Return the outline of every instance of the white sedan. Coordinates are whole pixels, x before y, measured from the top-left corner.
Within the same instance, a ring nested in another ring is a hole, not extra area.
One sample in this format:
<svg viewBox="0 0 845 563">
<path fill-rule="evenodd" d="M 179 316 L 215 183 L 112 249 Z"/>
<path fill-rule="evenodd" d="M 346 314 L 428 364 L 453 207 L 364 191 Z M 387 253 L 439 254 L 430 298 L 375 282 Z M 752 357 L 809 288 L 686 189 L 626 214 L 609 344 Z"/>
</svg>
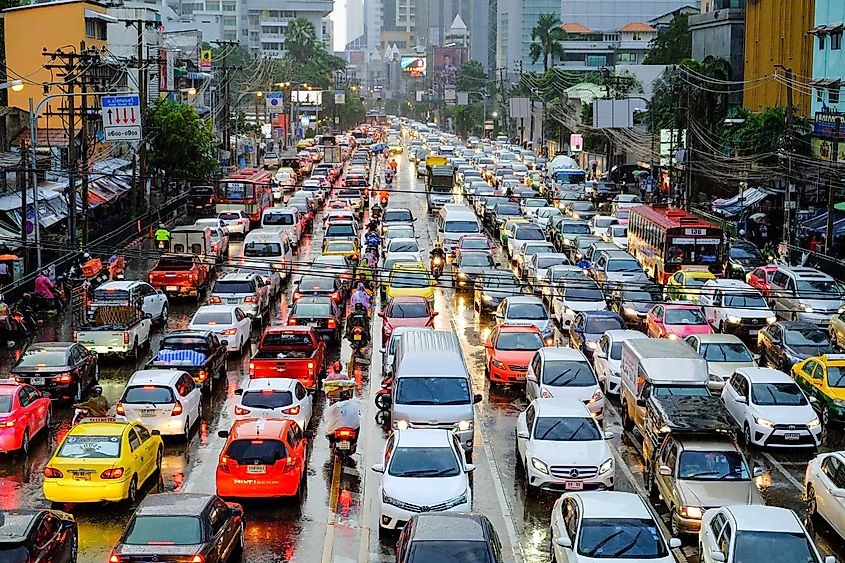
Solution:
<svg viewBox="0 0 845 563">
<path fill-rule="evenodd" d="M 812 459 L 808 464 L 804 480 L 804 488 L 806 495 L 808 516 L 813 517 L 821 516 L 841 538 L 845 539 L 845 452 L 840 451 L 821 454 Z"/>
<path fill-rule="evenodd" d="M 421 250 L 418 241 L 414 238 L 391 238 L 387 244 L 386 249 L 386 254 L 399 253 L 413 254 L 416 258 L 417 261 L 422 261 L 421 254 Z"/>
<path fill-rule="evenodd" d="M 186 371 L 168 369 L 139 370 L 130 377 L 119 402 L 115 406 L 115 412 L 118 417 L 141 423 L 151 430 L 157 430 L 163 435 L 183 435 L 187 440 L 191 428 L 202 416 L 201 388 Z"/>
<path fill-rule="evenodd" d="M 235 418 L 280 418 L 294 420 L 304 432 L 308 427 L 312 416 L 312 397 L 298 380 L 280 377 L 278 378 L 268 378 L 248 379 L 245 387 L 236 389 L 237 402 L 234 408 Z"/>
<path fill-rule="evenodd" d="M 251 333 L 252 319 L 242 311 L 239 307 L 230 305 L 207 305 L 199 307 L 188 325 L 189 330 L 211 331 L 217 334 L 222 341 L 226 341 L 227 351 L 232 352 L 241 352 L 244 347 L 251 339 Z"/>
<path fill-rule="evenodd" d="M 576 349 L 561 347 L 545 347 L 537 351 L 529 365 L 526 375 L 526 398 L 530 401 L 537 398 L 575 398 L 585 404 L 592 415 L 599 420 L 603 420 L 603 409 L 605 398 L 599 386 L 599 382 L 591 365 L 582 352 Z"/>
<path fill-rule="evenodd" d="M 250 230 L 250 226 L 251 221 L 248 215 L 242 211 L 226 211 L 218 213 L 218 219 L 220 219 L 231 234 L 237 233 L 244 236 Z"/>
</svg>

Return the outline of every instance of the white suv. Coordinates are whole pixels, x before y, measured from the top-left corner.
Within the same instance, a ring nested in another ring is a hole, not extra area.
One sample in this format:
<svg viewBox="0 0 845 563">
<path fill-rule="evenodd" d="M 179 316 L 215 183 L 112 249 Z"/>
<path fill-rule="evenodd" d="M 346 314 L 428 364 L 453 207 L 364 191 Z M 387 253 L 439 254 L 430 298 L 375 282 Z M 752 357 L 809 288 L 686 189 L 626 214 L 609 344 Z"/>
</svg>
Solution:
<svg viewBox="0 0 845 563">
<path fill-rule="evenodd" d="M 621 365 L 622 343 L 627 340 L 648 338 L 645 334 L 639 331 L 626 329 L 607 330 L 599 340 L 593 358 L 593 364 L 599 381 L 602 385 L 606 394 L 611 395 L 619 395 L 621 382 Z"/>
<path fill-rule="evenodd" d="M 272 290 L 271 282 L 254 273 L 230 272 L 222 275 L 216 281 L 209 297 L 209 304 L 216 304 L 237 305 L 245 313 L 255 319 L 260 320 L 268 316 L 271 308 L 270 295 Z"/>
<path fill-rule="evenodd" d="M 703 309 L 708 322 L 721 332 L 756 338 L 760 329 L 778 320 L 760 293 L 748 284 L 742 281 L 734 279 L 714 279 L 708 281 L 702 286 L 698 298 L 698 303 Z"/>
</svg>

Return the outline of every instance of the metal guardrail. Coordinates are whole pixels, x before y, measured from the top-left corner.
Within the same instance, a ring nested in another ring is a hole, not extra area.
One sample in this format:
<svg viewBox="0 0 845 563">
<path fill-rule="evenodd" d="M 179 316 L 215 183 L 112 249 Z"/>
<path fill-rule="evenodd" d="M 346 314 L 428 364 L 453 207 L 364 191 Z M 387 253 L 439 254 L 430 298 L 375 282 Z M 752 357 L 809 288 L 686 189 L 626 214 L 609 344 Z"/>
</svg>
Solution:
<svg viewBox="0 0 845 563">
<path fill-rule="evenodd" d="M 789 263 L 817 269 L 831 276 L 835 279 L 841 282 L 845 282 L 845 261 L 841 260 L 797 246 L 782 244 L 781 246 L 786 248 Z"/>
</svg>

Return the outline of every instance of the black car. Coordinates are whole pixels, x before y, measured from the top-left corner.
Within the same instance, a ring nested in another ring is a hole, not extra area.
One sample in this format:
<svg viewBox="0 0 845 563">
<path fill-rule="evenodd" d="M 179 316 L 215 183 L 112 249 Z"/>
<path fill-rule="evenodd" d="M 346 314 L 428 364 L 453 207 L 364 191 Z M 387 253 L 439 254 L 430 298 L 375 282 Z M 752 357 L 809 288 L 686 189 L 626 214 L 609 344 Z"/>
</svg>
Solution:
<svg viewBox="0 0 845 563">
<path fill-rule="evenodd" d="M 451 264 L 453 288 L 458 291 L 471 288 L 475 280 L 482 272 L 496 267 L 496 264 L 491 254 L 485 251 L 463 251 L 457 254 L 455 259 Z"/>
<path fill-rule="evenodd" d="M 594 217 L 597 213 L 596 209 L 592 202 L 586 201 L 574 201 L 567 204 L 564 210 L 565 213 L 574 219 L 584 221 L 588 221 Z"/>
<path fill-rule="evenodd" d="M 196 215 L 203 215 L 210 214 L 215 210 L 214 195 L 214 190 L 212 186 L 193 186 L 189 188 L 187 207 L 189 214 Z"/>
<path fill-rule="evenodd" d="M 147 363 L 146 367 L 156 369 L 171 369 L 176 368 L 186 371 L 201 388 L 203 393 L 211 392 L 213 378 L 222 378 L 226 376 L 227 346 L 223 344 L 217 334 L 210 331 L 180 330 L 167 333 L 161 340 L 157 354 Z M 214 316 L 222 316 L 219 320 L 221 324 L 229 322 L 229 313 L 198 312 L 192 321 L 198 324 L 212 324 L 219 321 Z"/>
<path fill-rule="evenodd" d="M 656 304 L 663 302 L 663 292 L 662 287 L 656 284 L 645 284 L 638 286 L 632 286 L 614 289 L 610 294 L 608 299 L 609 309 L 621 315 L 629 327 L 644 330 L 646 316 L 649 310 Z"/>
<path fill-rule="evenodd" d="M 288 325 L 304 325 L 313 326 L 318 334 L 325 339 L 335 342 L 340 341 L 340 333 L 341 315 L 337 305 L 330 297 L 301 297 L 291 307 L 288 317 Z"/>
<path fill-rule="evenodd" d="M 475 309 L 481 313 L 488 311 L 495 311 L 502 300 L 512 296 L 523 295 L 521 281 L 509 270 L 488 269 L 480 274 L 476 279 L 473 288 L 473 304 Z"/>
<path fill-rule="evenodd" d="M 824 330 L 810 323 L 799 321 L 780 321 L 763 328 L 759 331 L 757 340 L 760 357 L 760 365 L 769 365 L 786 373 L 790 373 L 792 365 L 809 357 L 837 353 Z"/>
<path fill-rule="evenodd" d="M 0 561 L 12 563 L 23 562 L 77 563 L 78 537 L 77 525 L 72 515 L 61 511 L 44 509 L 23 510 L 16 509 L 0 511 Z"/>
<path fill-rule="evenodd" d="M 756 268 L 767 264 L 768 262 L 759 249 L 754 244 L 747 241 L 734 239 L 729 242 L 725 253 L 724 274 L 726 278 L 736 278 L 744 281 L 746 278 L 746 274 Z"/>
<path fill-rule="evenodd" d="M 627 325 L 620 315 L 612 311 L 586 311 L 576 313 L 569 327 L 569 335 L 571 346 L 585 354 L 588 358 L 592 358 L 599 339 L 607 330 L 626 329 Z"/>
<path fill-rule="evenodd" d="M 293 300 L 296 301 L 303 297 L 329 297 L 342 308 L 345 296 L 345 287 L 342 281 L 339 277 L 329 277 L 325 275 L 304 275 L 300 279 L 293 294 Z"/>
<path fill-rule="evenodd" d="M 76 343 L 60 342 L 40 342 L 34 344 L 26 351 L 10 373 L 18 383 L 26 383 L 42 391 L 48 392 L 52 398 L 63 400 L 81 400 L 84 390 L 98 381 L 98 363 L 96 354 L 89 351 L 82 345 Z"/>
<path fill-rule="evenodd" d="M 516 217 L 522 217 L 520 206 L 514 203 L 498 203 L 492 210 L 490 228 L 493 229 L 497 229 L 509 219 Z"/>
<path fill-rule="evenodd" d="M 612 201 L 621 191 L 618 185 L 614 183 L 599 182 L 594 187 L 591 198 L 596 206 L 600 203 Z"/>
<path fill-rule="evenodd" d="M 242 506 L 236 503 L 226 502 L 216 495 L 179 493 L 164 493 L 147 495 L 135 512 L 112 553 L 112 559 L 124 563 L 135 563 L 157 561 L 201 561 L 205 563 L 220 563 L 234 560 L 243 549 L 244 539 L 244 522 Z"/>
<path fill-rule="evenodd" d="M 469 513 L 431 513 L 412 515 L 399 537 L 396 548 L 396 563 L 420 563 L 462 561 L 477 563 L 498 563 L 503 561 L 501 542 L 491 522 L 483 514 Z"/>
</svg>

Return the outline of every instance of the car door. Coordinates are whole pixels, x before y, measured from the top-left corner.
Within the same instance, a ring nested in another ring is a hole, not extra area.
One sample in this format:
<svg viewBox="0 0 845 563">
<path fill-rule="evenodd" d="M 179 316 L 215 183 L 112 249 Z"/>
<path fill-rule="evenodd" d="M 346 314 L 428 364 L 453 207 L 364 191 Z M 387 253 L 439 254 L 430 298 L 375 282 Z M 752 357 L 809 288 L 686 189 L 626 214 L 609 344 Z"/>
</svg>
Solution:
<svg viewBox="0 0 845 563">
<path fill-rule="evenodd" d="M 581 337 L 583 333 L 584 315 L 581 313 L 576 313 L 570 325 L 569 335 L 572 348 L 580 349 Z"/>
<path fill-rule="evenodd" d="M 35 388 L 30 386 L 25 386 L 24 390 L 28 396 L 29 403 L 27 407 L 31 412 L 31 422 L 32 433 L 42 430 L 47 425 L 48 413 L 50 409 L 50 402 L 46 400 L 42 400 L 42 393 Z"/>
<path fill-rule="evenodd" d="M 233 313 L 235 321 L 235 326 L 237 333 L 238 342 L 245 342 L 250 339 L 252 319 L 248 316 L 239 308 L 235 308 Z"/>
<path fill-rule="evenodd" d="M 819 512 L 841 537 L 845 538 L 845 507 L 841 498 L 832 494 L 832 489 L 845 490 L 845 464 L 839 455 L 831 454 L 822 461 L 820 480 L 824 483 L 823 487 L 816 487 L 817 504 Z"/>
<path fill-rule="evenodd" d="M 36 528 L 32 537 L 32 544 L 34 559 L 31 559 L 32 563 L 51 563 L 57 561 L 70 561 L 70 552 L 71 542 L 67 542 L 63 541 L 65 535 L 61 533 L 62 526 L 58 518 L 49 512 L 45 512 L 40 520 L 36 525 Z"/>
<path fill-rule="evenodd" d="M 97 376 L 96 371 L 96 362 L 91 353 L 86 350 L 83 346 L 77 344 L 71 348 L 71 358 L 72 364 L 77 371 L 78 377 L 83 387 L 86 387 L 95 381 Z"/>
<path fill-rule="evenodd" d="M 142 308 L 143 312 L 150 315 L 153 319 L 157 319 L 161 317 L 163 304 L 166 300 L 164 294 L 157 291 L 150 285 L 144 282 L 139 282 L 136 291 L 143 298 Z"/>
<path fill-rule="evenodd" d="M 540 388 L 542 373 L 542 359 L 539 352 L 535 352 L 534 356 L 529 364 L 528 370 L 526 374 L 526 397 L 529 402 L 540 396 Z"/>
<path fill-rule="evenodd" d="M 741 374 L 735 373 L 723 389 L 722 398 L 726 408 L 740 426 L 743 427 L 745 423 L 749 399 L 748 392 L 750 391 L 747 379 Z M 744 397 L 744 402 L 740 402 L 740 397 Z"/>
<path fill-rule="evenodd" d="M 664 308 L 660 305 L 656 305 L 647 316 L 647 332 L 649 337 L 660 337 L 662 334 Z"/>
<path fill-rule="evenodd" d="M 569 539 L 572 547 L 561 549 L 561 559 L 559 563 L 577 563 L 578 559 L 574 548 L 577 544 L 580 521 L 580 515 L 577 503 L 572 499 L 566 499 L 563 514 L 563 522 L 566 535 Z"/>
<path fill-rule="evenodd" d="M 306 430 L 311 419 L 313 406 L 311 397 L 301 383 L 297 381 L 294 388 L 294 394 L 301 407 L 301 411 L 305 421 Z"/>
<path fill-rule="evenodd" d="M 593 357 L 594 365 L 597 375 L 602 383 L 606 385 L 606 375 L 611 345 L 609 336 L 606 333 L 599 338 L 596 350 Z"/>
<path fill-rule="evenodd" d="M 654 478 L 659 492 L 669 508 L 673 507 L 675 493 L 672 484 L 675 474 L 677 459 L 677 452 L 675 444 L 669 440 L 665 440 L 658 453 L 656 467 L 654 473 Z M 667 467 L 671 470 L 669 475 L 662 475 L 660 471 L 660 467 Z"/>
<path fill-rule="evenodd" d="M 198 421 L 201 417 L 201 391 L 199 386 L 197 386 L 192 377 L 184 372 L 179 381 L 179 394 L 183 396 L 190 412 L 194 413 L 191 419 L 193 421 Z"/>
<path fill-rule="evenodd" d="M 527 448 L 536 415 L 533 405 L 530 405 L 525 411 L 518 416 L 516 427 L 517 439 L 517 448 L 520 456 L 520 460 L 525 464 Z"/>
<path fill-rule="evenodd" d="M 713 563 L 712 550 L 717 549 L 719 539 L 726 520 L 725 515 L 721 512 L 717 512 L 706 526 L 702 526 L 701 533 L 702 538 L 701 543 L 702 548 L 700 553 L 701 563 Z"/>
<path fill-rule="evenodd" d="M 212 502 L 208 512 L 207 521 L 209 530 L 209 534 L 207 542 L 210 546 L 208 563 L 221 563 L 226 561 L 227 553 L 232 542 L 233 534 L 229 529 L 230 511 L 227 505 L 219 499 L 215 498 Z"/>
<path fill-rule="evenodd" d="M 131 470 L 138 474 L 138 479 L 137 486 L 140 489 L 146 479 L 151 473 L 149 468 L 150 462 L 149 457 L 142 445 L 140 438 L 133 426 L 127 430 L 127 439 L 129 447 L 129 453 L 131 464 Z"/>
</svg>

